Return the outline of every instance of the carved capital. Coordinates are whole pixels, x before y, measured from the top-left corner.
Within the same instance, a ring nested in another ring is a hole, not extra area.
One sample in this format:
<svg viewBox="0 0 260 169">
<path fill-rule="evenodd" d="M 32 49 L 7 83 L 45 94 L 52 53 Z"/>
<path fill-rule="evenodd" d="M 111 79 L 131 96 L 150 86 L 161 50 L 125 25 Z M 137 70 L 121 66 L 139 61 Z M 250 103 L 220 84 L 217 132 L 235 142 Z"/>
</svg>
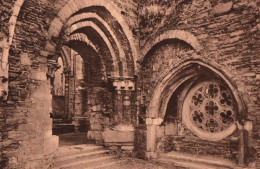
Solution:
<svg viewBox="0 0 260 169">
<path fill-rule="evenodd" d="M 163 122 L 163 119 L 161 118 L 154 118 L 156 119 L 150 118 L 146 118 L 146 125 L 154 125 L 158 126 L 162 124 L 161 123 Z"/>
<path fill-rule="evenodd" d="M 57 71 L 61 66 L 54 60 L 48 60 L 47 63 L 48 69 L 47 76 L 48 78 L 52 78 L 52 80 L 55 76 L 55 71 Z"/>
<path fill-rule="evenodd" d="M 111 78 L 112 84 L 113 82 L 113 87 L 115 87 L 115 90 L 119 90 L 117 91 L 121 90 L 134 91 L 135 89 L 135 82 L 134 78 L 128 77 L 119 77 L 117 78 Z"/>
</svg>

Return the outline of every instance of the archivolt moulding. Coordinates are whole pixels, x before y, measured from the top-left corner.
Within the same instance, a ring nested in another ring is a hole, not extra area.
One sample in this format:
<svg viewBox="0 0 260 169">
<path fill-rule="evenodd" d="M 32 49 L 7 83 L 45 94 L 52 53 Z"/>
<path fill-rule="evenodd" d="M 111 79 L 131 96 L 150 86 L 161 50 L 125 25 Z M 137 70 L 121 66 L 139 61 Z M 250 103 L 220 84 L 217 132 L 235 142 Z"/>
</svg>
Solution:
<svg viewBox="0 0 260 169">
<path fill-rule="evenodd" d="M 62 28 L 72 14 L 84 8 L 98 6 L 106 8 L 110 13 L 116 20 L 122 28 L 125 35 L 128 41 L 129 41 L 130 47 L 132 51 L 133 57 L 133 62 L 135 71 L 136 73 L 136 61 L 138 56 L 136 44 L 138 44 L 134 38 L 134 37 L 131 31 L 120 12 L 120 10 L 117 6 L 117 5 L 110 1 L 102 0 L 89 1 L 83 0 L 69 0 L 62 8 L 59 12 L 56 18 L 54 18 L 50 25 L 48 39 L 51 39 L 52 36 L 57 37 L 58 37 L 60 33 Z"/>
</svg>

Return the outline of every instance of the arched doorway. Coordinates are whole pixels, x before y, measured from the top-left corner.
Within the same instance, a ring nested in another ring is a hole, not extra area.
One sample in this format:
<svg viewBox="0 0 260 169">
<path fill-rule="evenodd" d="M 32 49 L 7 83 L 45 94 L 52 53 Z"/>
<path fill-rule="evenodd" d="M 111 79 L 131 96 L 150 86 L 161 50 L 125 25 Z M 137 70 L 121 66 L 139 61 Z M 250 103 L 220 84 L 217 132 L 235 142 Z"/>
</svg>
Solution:
<svg viewBox="0 0 260 169">
<path fill-rule="evenodd" d="M 80 125 L 81 121 L 88 120 L 89 124 L 88 138 L 98 143 L 102 143 L 104 140 L 110 143 L 121 142 L 121 137 L 118 136 L 118 133 L 127 134 L 127 143 L 133 144 L 133 131 L 135 118 L 131 116 L 135 113 L 133 109 L 131 109 L 134 104 L 134 86 L 135 76 L 136 71 L 135 60 L 137 55 L 131 32 L 118 10 L 117 5 L 112 3 L 107 4 L 101 0 L 93 2 L 80 0 L 81 1 L 69 1 L 62 7 L 50 24 L 48 40 L 46 48 L 50 53 L 61 51 L 64 45 L 75 51 L 82 57 L 84 64 L 84 79 L 85 89 L 74 90 L 69 88 L 69 93 L 73 90 L 75 99 L 74 109 L 70 104 L 73 99 L 69 98 L 66 110 L 68 115 L 72 120 L 74 125 Z M 76 100 L 79 98 L 84 99 L 85 109 L 82 109 L 82 104 L 78 104 Z M 66 70 L 67 76 L 74 76 L 73 72 L 70 68 Z M 72 63 L 68 63 L 68 67 L 73 67 Z M 111 140 L 111 133 L 115 135 Z M 126 125 L 127 131 L 121 131 L 124 130 Z M 81 94 L 84 90 L 85 94 Z M 81 114 L 85 114 L 83 118 Z"/>
</svg>

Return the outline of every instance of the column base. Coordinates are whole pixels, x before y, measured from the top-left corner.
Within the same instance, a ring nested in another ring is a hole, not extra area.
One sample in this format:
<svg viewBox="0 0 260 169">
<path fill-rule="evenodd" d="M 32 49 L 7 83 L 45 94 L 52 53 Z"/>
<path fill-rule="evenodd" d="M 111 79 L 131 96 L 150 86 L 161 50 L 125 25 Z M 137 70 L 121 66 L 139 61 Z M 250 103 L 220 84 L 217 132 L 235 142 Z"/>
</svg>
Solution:
<svg viewBox="0 0 260 169">
<path fill-rule="evenodd" d="M 159 156 L 159 154 L 155 152 L 146 152 L 146 158 L 149 159 L 157 159 Z"/>
</svg>

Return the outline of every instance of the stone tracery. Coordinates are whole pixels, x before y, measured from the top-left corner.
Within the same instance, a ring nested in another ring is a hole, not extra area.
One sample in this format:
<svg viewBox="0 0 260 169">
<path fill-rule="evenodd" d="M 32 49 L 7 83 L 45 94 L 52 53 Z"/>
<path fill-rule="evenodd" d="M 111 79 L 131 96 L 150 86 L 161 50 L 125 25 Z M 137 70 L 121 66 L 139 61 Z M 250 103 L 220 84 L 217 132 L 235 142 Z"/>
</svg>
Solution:
<svg viewBox="0 0 260 169">
<path fill-rule="evenodd" d="M 233 104 L 232 97 L 230 91 L 223 85 L 217 82 L 212 81 L 208 82 L 201 83 L 195 86 L 190 92 L 187 96 L 184 105 L 190 108 L 185 109 L 187 116 L 183 116 L 189 118 L 185 120 L 200 129 L 204 132 L 214 133 L 218 133 L 223 131 L 232 125 L 235 121 L 235 108 Z"/>
</svg>

